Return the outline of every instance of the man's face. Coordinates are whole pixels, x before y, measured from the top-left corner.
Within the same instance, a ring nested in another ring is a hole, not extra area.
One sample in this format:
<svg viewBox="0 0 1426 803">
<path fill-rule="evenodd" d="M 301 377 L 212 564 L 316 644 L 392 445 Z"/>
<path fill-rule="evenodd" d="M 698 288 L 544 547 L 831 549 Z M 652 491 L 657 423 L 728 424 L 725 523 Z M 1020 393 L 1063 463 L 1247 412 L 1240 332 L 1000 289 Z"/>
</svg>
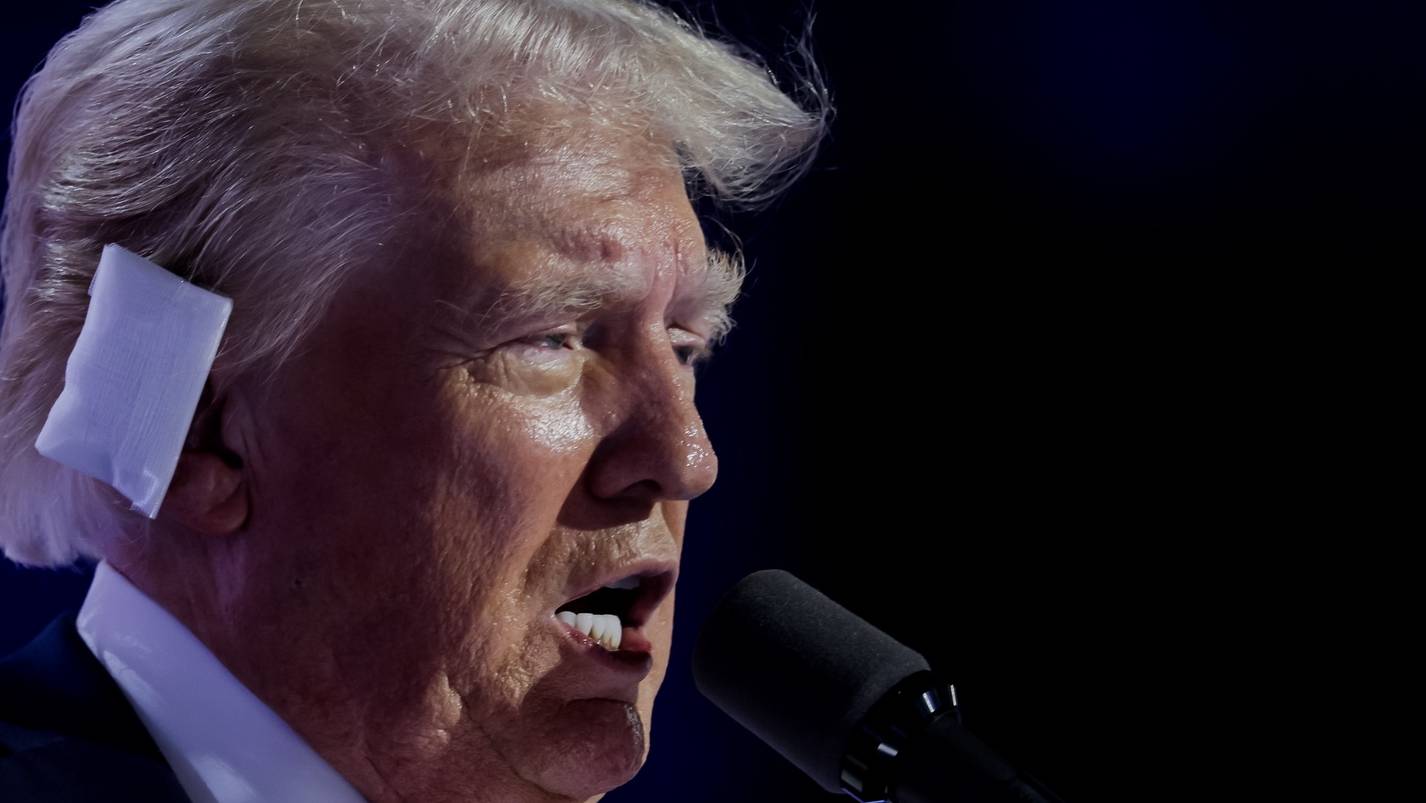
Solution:
<svg viewBox="0 0 1426 803">
<path fill-rule="evenodd" d="M 693 361 L 707 346 L 732 287 L 724 272 L 710 269 L 701 233 L 676 170 L 650 166 L 636 151 L 592 145 L 546 151 L 487 172 L 466 189 L 474 216 L 450 223 L 453 242 L 360 275 L 340 292 L 329 318 L 261 407 L 251 461 L 254 542 L 229 573 L 238 639 L 274 645 L 221 658 L 368 795 L 509 800 L 589 798 L 629 780 L 645 760 L 653 698 L 664 676 L 671 642 L 673 594 L 688 502 L 713 485 L 717 462 L 694 405 Z M 636 572 L 646 576 L 635 615 L 624 612 L 623 652 L 611 653 L 576 634 L 555 618 L 556 608 L 584 592 Z"/>
</svg>

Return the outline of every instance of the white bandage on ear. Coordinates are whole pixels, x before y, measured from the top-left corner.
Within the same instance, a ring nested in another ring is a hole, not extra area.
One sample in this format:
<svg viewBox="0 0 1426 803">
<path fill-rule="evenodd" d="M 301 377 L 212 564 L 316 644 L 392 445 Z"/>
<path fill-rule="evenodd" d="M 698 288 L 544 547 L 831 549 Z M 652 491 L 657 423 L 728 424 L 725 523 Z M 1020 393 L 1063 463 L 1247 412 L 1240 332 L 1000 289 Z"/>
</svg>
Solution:
<svg viewBox="0 0 1426 803">
<path fill-rule="evenodd" d="M 200 288 L 137 255 L 113 244 L 105 246 L 89 292 L 90 298 L 87 316 L 66 367 L 64 387 L 34 445 L 41 454 L 84 474 L 106 482 L 131 500 L 135 509 L 154 519 L 167 491 L 232 308 L 232 300 Z"/>
</svg>

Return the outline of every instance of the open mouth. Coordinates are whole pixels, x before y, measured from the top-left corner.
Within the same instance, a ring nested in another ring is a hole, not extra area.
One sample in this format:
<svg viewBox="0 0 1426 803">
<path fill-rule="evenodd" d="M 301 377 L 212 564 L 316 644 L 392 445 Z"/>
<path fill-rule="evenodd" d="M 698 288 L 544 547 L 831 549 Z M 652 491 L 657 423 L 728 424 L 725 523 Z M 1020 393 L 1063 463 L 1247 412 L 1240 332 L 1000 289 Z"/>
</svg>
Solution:
<svg viewBox="0 0 1426 803">
<path fill-rule="evenodd" d="M 650 570 L 630 574 L 607 582 L 558 606 L 555 611 L 555 618 L 597 643 L 609 652 L 628 651 L 648 652 L 648 642 L 640 631 L 652 613 L 673 588 L 677 573 L 670 570 Z"/>
</svg>

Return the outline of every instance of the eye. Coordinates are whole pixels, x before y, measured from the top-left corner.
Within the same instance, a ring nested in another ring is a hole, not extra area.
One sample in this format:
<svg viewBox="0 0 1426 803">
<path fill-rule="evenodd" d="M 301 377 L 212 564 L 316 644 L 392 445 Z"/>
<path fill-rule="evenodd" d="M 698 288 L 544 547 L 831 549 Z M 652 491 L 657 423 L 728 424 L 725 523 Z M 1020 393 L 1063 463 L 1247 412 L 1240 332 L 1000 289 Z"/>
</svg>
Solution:
<svg viewBox="0 0 1426 803">
<path fill-rule="evenodd" d="M 685 366 L 691 367 L 695 367 L 703 362 L 706 358 L 702 350 L 693 346 L 676 346 L 674 349 L 680 363 Z"/>
<path fill-rule="evenodd" d="M 572 332 L 552 332 L 535 336 L 521 342 L 541 348 L 554 350 L 577 347 L 577 335 Z"/>
<path fill-rule="evenodd" d="M 520 357 L 535 362 L 551 362 L 565 358 L 572 352 L 582 347 L 581 338 L 576 330 L 560 330 L 544 332 L 511 341 L 504 346 Z"/>
<path fill-rule="evenodd" d="M 690 368 L 696 368 L 706 363 L 712 357 L 712 350 L 702 341 L 685 340 L 684 342 L 674 342 L 673 349 L 676 356 L 681 365 Z"/>
</svg>

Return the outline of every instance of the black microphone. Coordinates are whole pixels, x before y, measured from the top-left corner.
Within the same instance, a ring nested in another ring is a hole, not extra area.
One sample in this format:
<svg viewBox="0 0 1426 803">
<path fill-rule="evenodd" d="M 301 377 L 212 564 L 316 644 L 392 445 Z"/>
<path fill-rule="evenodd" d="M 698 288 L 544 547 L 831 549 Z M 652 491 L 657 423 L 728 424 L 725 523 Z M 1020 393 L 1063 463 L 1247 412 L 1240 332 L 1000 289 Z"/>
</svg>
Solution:
<svg viewBox="0 0 1426 803">
<path fill-rule="evenodd" d="M 696 685 L 703 694 L 830 792 L 843 792 L 863 802 L 889 800 L 898 803 L 1058 803 L 1059 799 L 1028 775 L 1016 771 L 962 726 L 953 687 L 931 671 L 925 659 L 787 572 L 767 569 L 747 576 L 724 596 L 702 629 L 694 649 L 693 669 Z"/>
</svg>

